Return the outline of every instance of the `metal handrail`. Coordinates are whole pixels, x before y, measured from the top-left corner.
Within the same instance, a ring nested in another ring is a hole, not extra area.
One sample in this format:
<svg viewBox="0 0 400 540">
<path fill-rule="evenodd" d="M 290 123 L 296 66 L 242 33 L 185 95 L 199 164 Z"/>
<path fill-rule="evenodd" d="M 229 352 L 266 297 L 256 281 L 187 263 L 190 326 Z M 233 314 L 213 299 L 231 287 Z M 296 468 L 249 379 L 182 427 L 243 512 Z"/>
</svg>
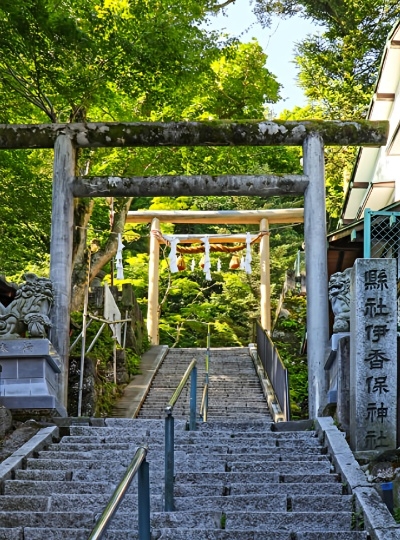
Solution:
<svg viewBox="0 0 400 540">
<path fill-rule="evenodd" d="M 181 393 L 190 375 L 191 375 L 190 402 L 190 415 L 189 430 L 196 430 L 196 404 L 197 382 L 197 360 L 193 359 L 182 378 L 178 386 L 165 409 L 165 485 L 164 494 L 165 500 L 164 507 L 165 511 L 174 511 L 173 487 L 174 483 L 174 419 L 172 414 L 173 408 Z"/>
<path fill-rule="evenodd" d="M 182 378 L 179 384 L 167 405 L 165 410 L 171 410 L 171 412 L 183 389 L 193 369 L 196 367 L 197 361 L 196 359 L 193 359 Z"/>
<path fill-rule="evenodd" d="M 209 380 L 209 369 L 210 353 L 211 335 L 211 331 L 210 329 L 211 323 L 208 323 L 207 336 L 207 347 L 205 361 L 205 383 L 203 391 L 202 400 L 200 410 L 200 415 L 202 418 L 203 422 L 207 422 L 208 408 L 208 402 Z"/>
<path fill-rule="evenodd" d="M 208 390 L 209 386 L 208 382 L 206 382 L 203 389 L 202 400 L 200 408 L 200 415 L 202 418 L 204 423 L 205 422 L 207 421 L 208 405 Z"/>
<path fill-rule="evenodd" d="M 138 472 L 138 522 L 139 540 L 150 540 L 150 500 L 149 477 L 149 465 L 146 459 L 147 451 L 147 447 L 140 447 L 136 452 L 121 481 L 115 490 L 102 514 L 98 520 L 89 537 L 88 540 L 96 540 L 101 539 L 103 535 L 107 530 L 113 517 L 119 506 L 134 477 Z"/>
<path fill-rule="evenodd" d="M 289 389 L 288 372 L 274 344 L 268 334 L 262 327 L 258 321 L 256 324 L 256 333 L 257 353 L 261 361 L 264 370 L 271 384 L 280 407 L 286 421 L 290 421 L 290 408 Z"/>
</svg>

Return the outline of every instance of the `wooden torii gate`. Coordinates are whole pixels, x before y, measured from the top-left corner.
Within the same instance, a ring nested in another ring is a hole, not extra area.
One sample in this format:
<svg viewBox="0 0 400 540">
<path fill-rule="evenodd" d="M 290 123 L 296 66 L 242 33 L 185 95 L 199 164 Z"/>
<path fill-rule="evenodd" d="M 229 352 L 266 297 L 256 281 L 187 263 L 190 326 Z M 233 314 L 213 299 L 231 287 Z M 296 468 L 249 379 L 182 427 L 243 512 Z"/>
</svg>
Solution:
<svg viewBox="0 0 400 540">
<path fill-rule="evenodd" d="M 271 331 L 270 289 L 269 225 L 279 223 L 300 223 L 304 221 L 304 208 L 296 209 L 237 211 L 170 211 L 166 210 L 132 211 L 128 213 L 127 223 L 151 223 L 151 231 L 159 231 L 161 222 L 171 223 L 230 224 L 258 224 L 261 233 L 267 233 L 259 238 L 260 248 L 260 309 L 261 325 L 266 331 Z M 150 251 L 148 287 L 147 329 L 151 344 L 159 345 L 159 312 L 158 308 L 159 298 L 159 252 L 160 236 L 151 234 L 150 241 Z M 246 237 L 240 234 L 227 236 L 209 235 L 209 243 L 228 243 L 235 242 L 242 243 L 246 241 Z M 187 235 L 188 238 L 180 239 L 180 243 L 190 243 L 201 241 L 193 235 Z M 309 184 L 305 180 L 304 189 Z"/>
<path fill-rule="evenodd" d="M 183 195 L 255 195 L 264 196 L 302 193 L 306 181 L 304 222 L 306 250 L 307 322 L 309 386 L 309 417 L 315 417 L 326 402 L 324 363 L 328 344 L 328 292 L 324 163 L 324 145 L 349 146 L 383 146 L 387 143 L 388 122 L 356 121 L 218 121 L 214 122 L 168 122 L 43 124 L 39 125 L 0 125 L 0 149 L 54 148 L 54 160 L 50 265 L 50 275 L 55 291 L 55 300 L 52 312 L 52 327 L 50 339 L 61 357 L 63 364 L 59 393 L 60 402 L 66 404 L 69 339 L 69 314 L 71 291 L 73 223 L 73 198 L 82 196 L 97 197 Z M 105 178 L 77 178 L 75 172 L 77 147 L 131 147 L 169 146 L 303 146 L 304 175 L 300 177 L 268 175 L 258 176 L 219 176 L 128 178 L 111 177 Z"/>
</svg>

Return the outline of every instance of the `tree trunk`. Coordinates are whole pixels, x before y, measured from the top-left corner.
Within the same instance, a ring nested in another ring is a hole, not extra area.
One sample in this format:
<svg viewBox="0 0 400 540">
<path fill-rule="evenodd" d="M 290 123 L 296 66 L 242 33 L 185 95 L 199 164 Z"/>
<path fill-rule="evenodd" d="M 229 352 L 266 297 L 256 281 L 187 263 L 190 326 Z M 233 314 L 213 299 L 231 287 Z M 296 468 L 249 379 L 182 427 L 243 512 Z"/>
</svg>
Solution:
<svg viewBox="0 0 400 540">
<path fill-rule="evenodd" d="M 100 271 L 115 255 L 117 251 L 118 241 L 118 233 L 122 233 L 130 206 L 133 198 L 120 198 L 114 204 L 114 217 L 112 230 L 104 247 L 95 253 L 91 254 L 90 249 L 87 245 L 87 224 L 90 218 L 92 210 L 92 205 L 86 205 L 86 212 L 81 209 L 85 207 L 81 202 L 79 205 L 81 211 L 78 215 L 81 223 L 87 223 L 79 237 L 79 244 L 75 246 L 76 256 L 74 262 L 74 267 L 72 279 L 72 290 L 71 311 L 77 311 L 82 309 L 84 298 L 85 289 L 88 279 L 88 264 L 90 255 L 90 269 L 89 284 L 97 275 Z"/>
</svg>

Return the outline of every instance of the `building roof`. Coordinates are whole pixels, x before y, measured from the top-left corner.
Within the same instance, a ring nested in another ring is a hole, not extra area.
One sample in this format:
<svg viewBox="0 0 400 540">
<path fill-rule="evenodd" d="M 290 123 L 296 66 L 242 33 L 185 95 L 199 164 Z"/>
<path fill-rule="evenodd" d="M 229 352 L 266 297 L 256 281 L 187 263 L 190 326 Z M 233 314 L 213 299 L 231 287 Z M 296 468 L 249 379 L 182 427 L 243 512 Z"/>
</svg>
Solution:
<svg viewBox="0 0 400 540">
<path fill-rule="evenodd" d="M 386 157 L 400 156 L 400 114 L 394 114 L 399 120 L 390 123 L 389 141 L 386 147 L 380 148 L 363 147 L 359 150 L 356 162 L 345 198 L 341 218 L 341 224 L 345 225 L 362 218 L 365 208 L 377 210 L 387 206 L 394 202 L 395 184 L 393 176 L 398 172 L 398 167 L 394 168 L 392 164 Z M 372 120 L 389 120 L 400 106 L 394 103 L 399 86 L 400 76 L 400 20 L 393 28 L 389 35 L 384 51 L 374 92 L 368 112 L 367 119 Z M 380 157 L 380 168 L 375 167 Z"/>
</svg>

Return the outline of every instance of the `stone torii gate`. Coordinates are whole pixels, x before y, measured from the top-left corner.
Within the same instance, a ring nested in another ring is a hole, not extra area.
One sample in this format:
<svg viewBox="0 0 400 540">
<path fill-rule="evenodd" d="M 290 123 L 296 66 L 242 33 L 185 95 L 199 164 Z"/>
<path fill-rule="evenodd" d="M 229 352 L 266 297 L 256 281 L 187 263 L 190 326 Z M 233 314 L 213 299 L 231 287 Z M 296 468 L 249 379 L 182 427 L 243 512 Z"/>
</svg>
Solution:
<svg viewBox="0 0 400 540">
<path fill-rule="evenodd" d="M 304 220 L 306 251 L 307 319 L 309 385 L 309 417 L 315 417 L 326 402 L 324 365 L 328 342 L 328 291 L 324 163 L 324 145 L 347 146 L 384 146 L 387 140 L 388 123 L 367 121 L 241 121 L 211 122 L 169 122 L 44 124 L 40 125 L 0 125 L 0 149 L 54 148 L 53 196 L 50 257 L 50 276 L 55 290 L 55 301 L 52 312 L 51 340 L 63 362 L 59 396 L 61 403 L 66 403 L 69 341 L 69 314 L 71 287 L 73 224 L 73 197 L 163 196 L 189 195 L 292 195 L 304 192 L 305 200 Z M 302 146 L 304 173 L 302 177 L 268 175 L 256 176 L 219 176 L 128 178 L 111 177 L 105 178 L 76 178 L 76 148 L 83 147 L 130 147 L 160 146 Z"/>
</svg>

